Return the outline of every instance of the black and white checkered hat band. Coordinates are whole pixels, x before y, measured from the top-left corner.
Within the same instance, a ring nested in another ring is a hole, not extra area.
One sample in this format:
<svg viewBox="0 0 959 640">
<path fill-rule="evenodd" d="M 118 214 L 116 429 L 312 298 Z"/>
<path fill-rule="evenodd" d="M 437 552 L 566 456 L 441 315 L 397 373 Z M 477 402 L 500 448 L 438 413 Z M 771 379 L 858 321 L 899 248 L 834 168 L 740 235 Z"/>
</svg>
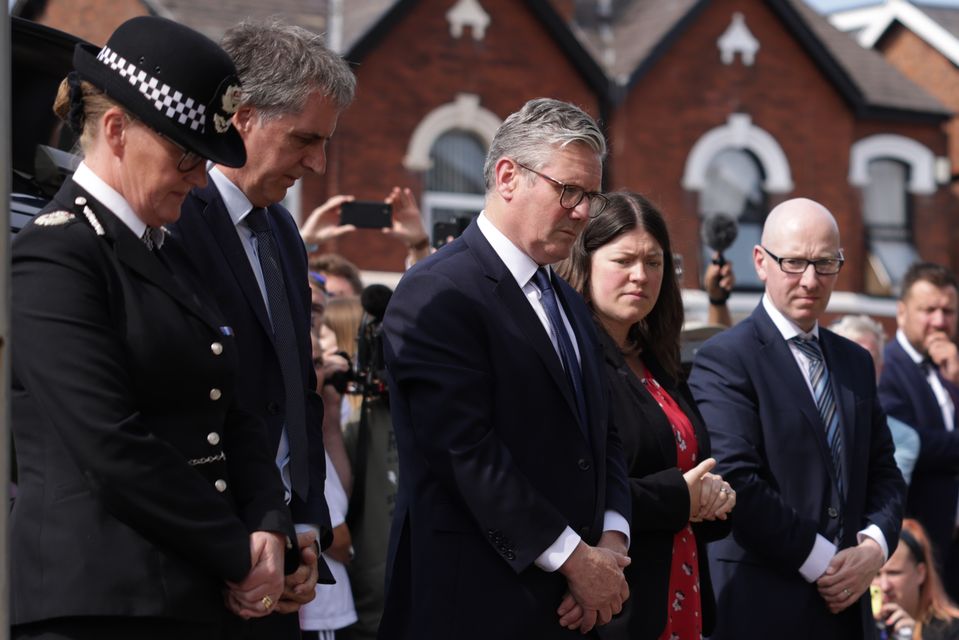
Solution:
<svg viewBox="0 0 959 640">
<path fill-rule="evenodd" d="M 182 124 L 188 124 L 192 130 L 204 131 L 206 118 L 204 105 L 161 82 L 137 67 L 105 45 L 98 54 L 97 59 L 116 71 L 148 99 L 152 102 L 158 111 Z"/>
</svg>

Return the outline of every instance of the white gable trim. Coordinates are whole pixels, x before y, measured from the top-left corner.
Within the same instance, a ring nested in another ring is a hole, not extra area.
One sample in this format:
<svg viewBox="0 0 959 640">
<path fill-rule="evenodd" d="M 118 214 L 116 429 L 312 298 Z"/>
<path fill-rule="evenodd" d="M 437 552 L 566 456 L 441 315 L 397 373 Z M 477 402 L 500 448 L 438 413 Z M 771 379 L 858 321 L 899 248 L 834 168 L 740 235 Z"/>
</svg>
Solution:
<svg viewBox="0 0 959 640">
<path fill-rule="evenodd" d="M 910 176 L 907 188 L 910 193 L 919 194 L 933 194 L 936 190 L 935 156 L 932 151 L 917 141 L 897 134 L 877 134 L 861 139 L 853 144 L 850 151 L 849 183 L 854 186 L 863 187 L 869 184 L 868 168 L 869 162 L 876 159 L 889 158 L 901 161 L 910 167 Z"/>
<path fill-rule="evenodd" d="M 959 40 L 921 10 L 906 0 L 888 0 L 885 4 L 875 7 L 838 12 L 828 17 L 834 26 L 843 31 L 861 30 L 857 37 L 859 44 L 866 48 L 872 48 L 894 21 L 898 21 L 959 67 Z"/>
<path fill-rule="evenodd" d="M 706 187 L 706 170 L 713 158 L 724 149 L 731 148 L 748 150 L 756 156 L 762 166 L 766 176 L 763 189 L 770 193 L 787 193 L 792 191 L 794 187 L 788 160 L 781 147 L 771 134 L 752 124 L 749 114 L 735 113 L 729 116 L 726 124 L 715 128 L 704 134 L 694 145 L 687 159 L 682 180 L 683 188 L 690 191 L 700 191 Z"/>
<path fill-rule="evenodd" d="M 425 171 L 431 168 L 430 152 L 434 143 L 442 134 L 455 129 L 469 131 L 478 136 L 488 148 L 501 122 L 495 114 L 479 105 L 480 97 L 474 94 L 459 93 L 453 101 L 436 108 L 424 117 L 412 134 L 403 163 L 404 167 L 410 171 Z"/>
</svg>

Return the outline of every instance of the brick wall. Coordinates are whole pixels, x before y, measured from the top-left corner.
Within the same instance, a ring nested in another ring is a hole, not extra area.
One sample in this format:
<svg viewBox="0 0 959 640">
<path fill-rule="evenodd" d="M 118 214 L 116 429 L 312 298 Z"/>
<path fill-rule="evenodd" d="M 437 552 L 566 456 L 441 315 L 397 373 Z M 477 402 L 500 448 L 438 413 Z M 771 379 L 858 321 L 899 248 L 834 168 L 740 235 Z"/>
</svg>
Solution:
<svg viewBox="0 0 959 640">
<path fill-rule="evenodd" d="M 445 13 L 453 3 L 446 0 L 424 0 L 417 3 L 385 36 L 376 49 L 357 66 L 358 88 L 355 104 L 342 116 L 330 152 L 328 176 L 311 180 L 304 188 L 304 202 L 319 203 L 327 194 L 350 193 L 361 199 L 382 199 L 393 185 L 408 185 L 421 195 L 423 174 L 407 172 L 401 164 L 414 129 L 429 112 L 454 100 L 459 92 L 479 94 L 481 106 L 503 119 L 530 98 L 548 96 L 572 101 L 598 117 L 598 100 L 535 15 L 521 2 L 514 0 L 484 0 L 482 5 L 492 18 L 483 40 L 475 41 L 468 29 L 458 40 L 451 37 Z M 338 251 L 366 269 L 402 271 L 405 248 L 376 231 L 362 231 L 332 243 L 325 249 Z"/>
</svg>

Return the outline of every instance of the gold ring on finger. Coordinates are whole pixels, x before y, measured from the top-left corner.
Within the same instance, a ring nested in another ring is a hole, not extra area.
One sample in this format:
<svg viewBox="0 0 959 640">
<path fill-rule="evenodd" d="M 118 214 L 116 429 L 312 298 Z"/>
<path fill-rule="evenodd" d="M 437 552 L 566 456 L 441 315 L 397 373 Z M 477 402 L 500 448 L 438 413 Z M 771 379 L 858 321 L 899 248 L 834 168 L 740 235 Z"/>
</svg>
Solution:
<svg viewBox="0 0 959 640">
<path fill-rule="evenodd" d="M 265 611 L 271 609 L 274 603 L 270 595 L 266 595 L 261 599 L 261 603 Z"/>
</svg>

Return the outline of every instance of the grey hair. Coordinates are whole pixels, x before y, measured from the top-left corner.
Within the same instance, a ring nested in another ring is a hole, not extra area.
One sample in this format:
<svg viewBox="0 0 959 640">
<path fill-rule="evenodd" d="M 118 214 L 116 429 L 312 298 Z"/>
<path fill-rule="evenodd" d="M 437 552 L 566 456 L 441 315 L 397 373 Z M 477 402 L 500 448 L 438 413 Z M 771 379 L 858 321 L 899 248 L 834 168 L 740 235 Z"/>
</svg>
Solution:
<svg viewBox="0 0 959 640">
<path fill-rule="evenodd" d="M 303 111 L 310 93 L 318 92 L 331 101 L 336 110 L 341 111 L 348 107 L 354 98 L 356 79 L 347 62 L 325 45 L 322 36 L 298 26 L 287 24 L 275 18 L 265 21 L 246 20 L 226 30 L 220 44 L 236 65 L 242 88 L 242 102 L 255 108 L 266 118 Z"/>
<path fill-rule="evenodd" d="M 553 99 L 539 98 L 528 101 L 519 111 L 508 116 L 498 129 L 490 145 L 484 166 L 484 175 L 487 192 L 495 185 L 495 165 L 502 157 L 508 157 L 533 169 L 538 169 L 547 163 L 552 153 L 571 144 L 581 144 L 594 151 L 602 163 L 607 151 L 605 137 L 594 119 L 578 107 L 569 103 Z"/>
<path fill-rule="evenodd" d="M 834 332 L 841 336 L 854 340 L 860 336 L 872 334 L 876 338 L 879 352 L 881 354 L 885 345 L 886 337 L 883 327 L 877 321 L 866 315 L 846 315 L 832 323 L 829 328 Z"/>
</svg>

